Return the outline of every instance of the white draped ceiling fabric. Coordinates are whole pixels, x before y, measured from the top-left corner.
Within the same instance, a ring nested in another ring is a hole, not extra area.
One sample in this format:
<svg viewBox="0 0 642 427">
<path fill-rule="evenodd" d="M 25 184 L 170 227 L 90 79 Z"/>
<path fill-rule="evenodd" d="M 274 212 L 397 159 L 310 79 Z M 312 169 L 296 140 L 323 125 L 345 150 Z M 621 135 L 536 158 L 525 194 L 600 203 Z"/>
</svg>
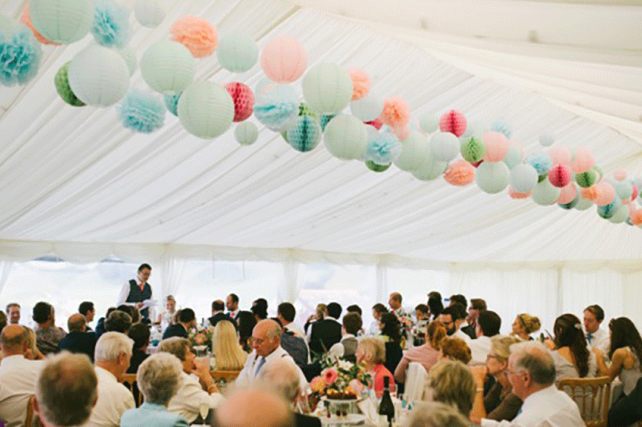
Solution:
<svg viewBox="0 0 642 427">
<path fill-rule="evenodd" d="M 455 188 L 442 181 L 422 182 L 395 168 L 377 175 L 360 163 L 338 161 L 321 146 L 306 155 L 292 150 L 278 134 L 261 127 L 259 139 L 251 148 L 238 146 L 231 131 L 211 142 L 188 135 L 175 117 L 168 114 L 165 127 L 152 135 L 135 134 L 120 126 L 114 109 L 71 108 L 58 99 L 53 83 L 55 72 L 91 41 L 89 37 L 68 47 L 47 47 L 39 76 L 25 87 L 0 88 L 0 256 L 4 281 L 12 263 L 52 254 L 73 262 L 95 262 L 108 256 L 163 265 L 163 293 L 175 292 L 184 259 L 266 260 L 283 263 L 285 283 L 281 294 L 292 299 L 297 293 L 297 263 L 377 264 L 378 296 L 385 297 L 387 266 L 448 270 L 453 288 L 476 294 L 471 286 L 500 281 L 506 290 L 523 275 L 511 276 L 507 272 L 533 272 L 521 285 L 553 287 L 561 311 L 565 291 L 585 284 L 588 273 L 605 269 L 618 274 L 622 292 L 633 292 L 642 271 L 642 230 L 601 220 L 594 211 L 568 211 L 481 192 L 477 187 Z M 488 123 L 501 118 L 513 128 L 513 139 L 522 143 L 527 153 L 539 150 L 538 137 L 543 132 L 553 132 L 559 145 L 588 147 L 606 173 L 623 168 L 636 177 L 642 174 L 642 8 L 636 0 L 597 1 L 447 0 L 323 0 L 197 0 L 172 2 L 167 19 L 155 30 L 136 25 L 130 45 L 139 56 L 154 42 L 167 36 L 172 21 L 186 14 L 200 15 L 215 24 L 220 35 L 239 30 L 254 36 L 260 46 L 277 34 L 298 38 L 307 49 L 310 65 L 325 60 L 367 70 L 379 95 L 405 97 L 415 118 L 457 107 L 471 120 Z M 259 67 L 237 76 L 220 69 L 214 57 L 198 61 L 197 79 L 217 82 L 242 81 L 254 87 L 262 77 Z M 25 0 L 0 0 L 0 13 L 18 17 Z M 146 88 L 139 71 L 131 79 L 131 88 Z M 622 308 L 628 299 L 618 296 Z M 572 279 L 572 288 L 561 285 Z"/>
</svg>

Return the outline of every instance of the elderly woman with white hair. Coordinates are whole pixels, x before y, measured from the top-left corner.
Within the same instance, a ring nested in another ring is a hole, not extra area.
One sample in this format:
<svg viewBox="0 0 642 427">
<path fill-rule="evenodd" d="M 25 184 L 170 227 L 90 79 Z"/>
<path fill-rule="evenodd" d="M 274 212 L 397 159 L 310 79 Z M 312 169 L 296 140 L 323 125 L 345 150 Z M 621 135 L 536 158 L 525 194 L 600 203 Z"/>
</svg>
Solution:
<svg viewBox="0 0 642 427">
<path fill-rule="evenodd" d="M 177 394 L 181 381 L 182 365 L 178 358 L 168 353 L 158 353 L 151 356 L 140 365 L 137 375 L 138 386 L 144 397 L 144 402 L 140 408 L 130 410 L 124 413 L 121 419 L 120 427 L 144 427 L 148 426 L 163 427 L 179 427 L 188 426 L 188 420 L 179 415 L 167 410 L 170 400 Z"/>
</svg>

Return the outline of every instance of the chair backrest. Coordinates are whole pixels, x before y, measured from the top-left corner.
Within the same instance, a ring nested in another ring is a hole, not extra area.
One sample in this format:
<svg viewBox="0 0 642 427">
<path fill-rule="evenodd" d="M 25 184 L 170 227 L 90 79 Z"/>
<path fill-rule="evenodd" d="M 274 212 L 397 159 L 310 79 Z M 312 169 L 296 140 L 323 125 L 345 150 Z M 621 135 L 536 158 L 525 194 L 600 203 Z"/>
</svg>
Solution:
<svg viewBox="0 0 642 427">
<path fill-rule="evenodd" d="M 137 407 L 140 407 L 143 402 L 143 396 L 140 392 L 138 388 L 137 381 L 137 374 L 125 374 L 123 378 L 123 383 L 132 393 L 135 399 Z"/>
<path fill-rule="evenodd" d="M 226 380 L 224 381 L 228 383 L 234 381 L 239 376 L 240 372 L 241 371 L 233 371 L 213 370 L 215 371 L 210 371 L 210 373 L 212 377 L 216 382 L 220 382 L 222 380 Z"/>
<path fill-rule="evenodd" d="M 27 404 L 27 408 L 25 420 L 24 425 L 28 427 L 32 427 L 34 414 L 32 402 L 32 397 L 28 400 Z"/>
<path fill-rule="evenodd" d="M 587 427 L 607 427 L 611 388 L 611 381 L 609 377 L 600 377 L 596 378 L 570 378 L 560 381 L 558 388 L 566 393 L 577 403 L 584 421 Z"/>
<path fill-rule="evenodd" d="M 417 362 L 410 362 L 406 373 L 405 394 L 406 400 L 417 402 L 423 399 L 427 377 L 428 375 L 426 370 L 423 365 Z"/>
</svg>

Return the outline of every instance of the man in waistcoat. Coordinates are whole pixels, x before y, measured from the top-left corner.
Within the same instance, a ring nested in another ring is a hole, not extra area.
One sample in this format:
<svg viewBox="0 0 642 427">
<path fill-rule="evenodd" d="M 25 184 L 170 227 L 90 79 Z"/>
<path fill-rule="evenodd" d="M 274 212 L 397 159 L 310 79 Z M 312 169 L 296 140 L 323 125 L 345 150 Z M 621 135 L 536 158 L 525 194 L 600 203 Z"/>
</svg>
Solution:
<svg viewBox="0 0 642 427">
<path fill-rule="evenodd" d="M 136 279 L 132 279 L 124 285 L 120 292 L 117 303 L 117 305 L 127 305 L 134 306 L 139 310 L 141 315 L 145 322 L 149 322 L 149 308 L 153 305 L 152 296 L 152 291 L 151 287 L 147 281 L 151 273 L 151 266 L 147 263 L 140 265 Z"/>
</svg>

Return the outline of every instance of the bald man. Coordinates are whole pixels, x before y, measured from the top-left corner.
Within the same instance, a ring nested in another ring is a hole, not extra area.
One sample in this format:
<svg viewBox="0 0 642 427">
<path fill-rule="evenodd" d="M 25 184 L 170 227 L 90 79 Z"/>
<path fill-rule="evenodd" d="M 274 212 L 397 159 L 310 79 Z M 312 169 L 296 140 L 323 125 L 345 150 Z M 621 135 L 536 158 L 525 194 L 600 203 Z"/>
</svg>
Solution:
<svg viewBox="0 0 642 427">
<path fill-rule="evenodd" d="M 4 357 L 0 365 L 0 419 L 4 420 L 6 427 L 17 427 L 23 425 L 27 410 L 27 404 L 35 391 L 38 377 L 44 365 L 42 361 L 27 360 L 24 356 L 29 346 L 27 331 L 22 325 L 9 325 L 4 328 L 0 337 L 0 344 Z"/>
<path fill-rule="evenodd" d="M 239 387 L 248 386 L 258 375 L 261 369 L 265 363 L 273 360 L 282 359 L 287 361 L 295 365 L 301 381 L 300 384 L 303 390 L 307 391 L 308 384 L 302 371 L 296 365 L 292 357 L 280 346 L 281 332 L 281 326 L 273 320 L 267 319 L 260 322 L 254 327 L 252 335 L 252 351 L 248 357 L 244 367 L 237 378 L 236 383 Z"/>
<path fill-rule="evenodd" d="M 97 340 L 96 334 L 87 331 L 86 321 L 85 316 L 77 312 L 68 318 L 68 328 L 69 332 L 66 337 L 61 340 L 59 344 L 60 350 L 66 350 L 72 353 L 84 354 L 88 356 L 93 363 L 94 359 L 94 353 Z"/>
<path fill-rule="evenodd" d="M 292 413 L 287 404 L 283 399 L 275 394 L 262 390 L 256 389 L 245 389 L 234 392 L 216 411 L 216 420 L 215 425 L 219 427 L 244 427 L 248 426 L 257 427 L 294 427 L 294 419 Z"/>
</svg>

